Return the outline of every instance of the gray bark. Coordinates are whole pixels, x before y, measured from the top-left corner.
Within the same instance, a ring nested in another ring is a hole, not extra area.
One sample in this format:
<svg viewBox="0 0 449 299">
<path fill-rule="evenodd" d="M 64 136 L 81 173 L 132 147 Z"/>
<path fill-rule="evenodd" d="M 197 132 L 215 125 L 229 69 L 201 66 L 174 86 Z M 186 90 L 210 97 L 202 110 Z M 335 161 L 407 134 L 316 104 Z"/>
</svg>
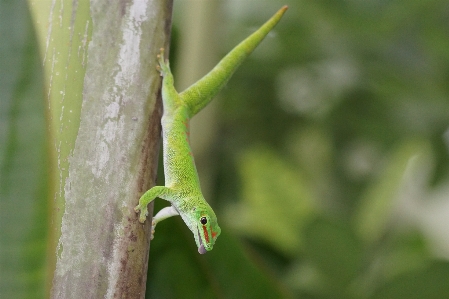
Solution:
<svg viewBox="0 0 449 299">
<path fill-rule="evenodd" d="M 140 224 L 133 209 L 140 195 L 155 183 L 160 138 L 161 103 L 160 98 L 160 78 L 156 68 L 156 56 L 161 46 L 166 48 L 170 36 L 172 1 L 160 0 L 108 1 L 91 1 L 90 11 L 93 25 L 92 38 L 89 44 L 80 125 L 73 153 L 69 160 L 70 164 L 68 177 L 65 183 L 65 209 L 57 251 L 57 261 L 53 281 L 52 298 L 144 298 L 149 249 L 151 215 L 144 225 Z M 148 209 L 152 215 L 152 206 Z"/>
</svg>

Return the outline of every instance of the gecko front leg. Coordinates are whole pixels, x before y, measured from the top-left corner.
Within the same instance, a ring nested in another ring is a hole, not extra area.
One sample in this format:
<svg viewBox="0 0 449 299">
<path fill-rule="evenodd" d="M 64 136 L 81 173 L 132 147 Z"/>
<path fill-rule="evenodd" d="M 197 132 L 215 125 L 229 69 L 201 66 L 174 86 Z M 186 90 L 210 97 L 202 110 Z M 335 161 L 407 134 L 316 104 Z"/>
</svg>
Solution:
<svg viewBox="0 0 449 299">
<path fill-rule="evenodd" d="M 139 222 L 144 223 L 148 214 L 148 212 L 147 205 L 151 202 L 157 197 L 164 198 L 172 193 L 171 189 L 168 188 L 164 186 L 156 186 L 144 193 L 139 200 L 139 204 L 134 209 L 136 213 L 140 213 Z"/>
</svg>

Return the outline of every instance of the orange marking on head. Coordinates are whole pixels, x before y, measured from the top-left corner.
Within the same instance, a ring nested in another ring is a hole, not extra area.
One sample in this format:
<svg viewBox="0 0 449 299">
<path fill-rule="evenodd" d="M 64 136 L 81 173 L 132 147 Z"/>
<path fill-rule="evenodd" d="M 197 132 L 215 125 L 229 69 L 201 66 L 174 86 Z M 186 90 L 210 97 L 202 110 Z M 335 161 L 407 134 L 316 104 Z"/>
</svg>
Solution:
<svg viewBox="0 0 449 299">
<path fill-rule="evenodd" d="M 215 239 L 217 235 L 217 232 L 212 231 L 212 235 L 213 239 Z"/>
<path fill-rule="evenodd" d="M 208 244 L 209 242 L 209 237 L 206 226 L 203 226 L 203 230 L 205 238 L 205 240 Z"/>
</svg>

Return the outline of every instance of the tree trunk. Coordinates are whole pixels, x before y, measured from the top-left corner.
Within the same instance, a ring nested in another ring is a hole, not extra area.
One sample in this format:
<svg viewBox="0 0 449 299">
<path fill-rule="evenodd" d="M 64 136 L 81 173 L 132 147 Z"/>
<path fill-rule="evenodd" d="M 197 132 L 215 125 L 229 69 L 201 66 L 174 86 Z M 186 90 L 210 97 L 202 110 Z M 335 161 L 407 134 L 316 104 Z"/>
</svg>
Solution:
<svg viewBox="0 0 449 299">
<path fill-rule="evenodd" d="M 30 3 L 36 23 L 45 23 L 37 29 L 43 57 L 49 110 L 50 145 L 53 159 L 55 211 L 64 210 L 61 223 L 57 219 L 53 223 L 60 224 L 60 234 L 56 252 L 56 262 L 52 290 L 52 298 L 144 298 L 148 258 L 151 215 L 144 225 L 140 224 L 133 209 L 142 193 L 155 184 L 160 138 L 160 119 L 162 110 L 160 98 L 160 77 L 156 69 L 156 55 L 161 47 L 167 48 L 171 26 L 172 1 L 160 0 L 95 0 L 86 9 L 84 1 L 53 1 L 46 6 L 39 1 Z M 67 127 L 73 128 L 75 141 L 71 143 Z M 85 28 L 83 36 L 76 29 Z M 77 112 L 80 116 L 71 121 Z M 58 201 L 58 197 L 64 199 L 63 203 Z M 48 10 L 41 13 L 44 6 Z M 68 167 L 60 166 L 66 162 Z"/>
</svg>

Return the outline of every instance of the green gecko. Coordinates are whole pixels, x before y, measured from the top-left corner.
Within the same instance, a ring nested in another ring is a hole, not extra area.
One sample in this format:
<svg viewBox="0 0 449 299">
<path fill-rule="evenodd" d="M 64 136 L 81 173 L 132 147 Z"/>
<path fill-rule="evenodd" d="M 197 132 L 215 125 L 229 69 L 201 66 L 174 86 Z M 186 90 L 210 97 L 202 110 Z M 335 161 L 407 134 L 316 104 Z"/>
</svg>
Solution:
<svg viewBox="0 0 449 299">
<path fill-rule="evenodd" d="M 155 186 L 143 194 L 134 210 L 140 214 L 139 221 L 143 223 L 148 215 L 147 205 L 157 197 L 170 201 L 171 206 L 163 208 L 153 217 L 151 238 L 153 238 L 156 225 L 161 221 L 172 216 L 179 215 L 193 233 L 199 254 L 203 254 L 212 249 L 221 230 L 217 222 L 217 218 L 214 212 L 203 196 L 200 188 L 200 184 L 194 160 L 189 143 L 189 120 L 208 104 L 217 93 L 223 88 L 234 72 L 244 60 L 257 46 L 280 20 L 288 7 L 284 6 L 256 31 L 233 49 L 206 75 L 181 93 L 177 93 L 174 87 L 174 80 L 170 69 L 168 60 L 164 60 L 164 52 L 163 48 L 158 56 L 159 65 L 158 69 L 163 79 L 162 84 L 163 114 L 162 118 L 163 144 L 163 161 L 165 177 L 165 186 Z"/>
</svg>

